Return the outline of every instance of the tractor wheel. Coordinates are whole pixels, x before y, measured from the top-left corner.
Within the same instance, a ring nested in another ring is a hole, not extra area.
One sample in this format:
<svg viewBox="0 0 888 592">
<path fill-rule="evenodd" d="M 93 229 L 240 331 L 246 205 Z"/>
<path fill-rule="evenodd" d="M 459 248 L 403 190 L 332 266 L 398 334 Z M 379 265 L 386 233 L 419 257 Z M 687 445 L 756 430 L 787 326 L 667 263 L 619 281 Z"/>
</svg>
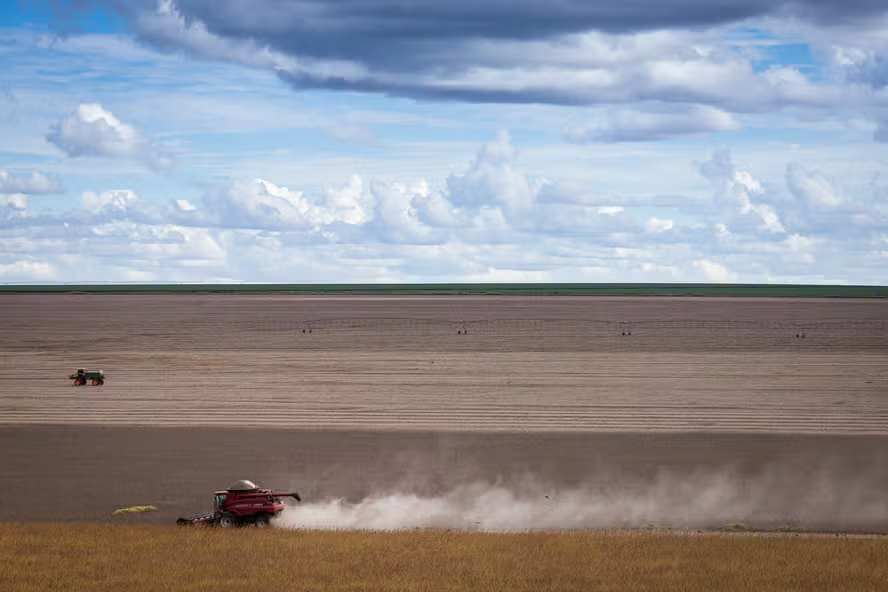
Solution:
<svg viewBox="0 0 888 592">
<path fill-rule="evenodd" d="M 79 378 L 78 378 L 74 380 L 74 385 L 77 386 L 81 386 L 83 383 L 83 381 Z"/>
<path fill-rule="evenodd" d="M 93 379 L 92 381 L 92 385 L 94 386 L 98 386 L 99 385 L 99 381 L 97 379 Z"/>
<path fill-rule="evenodd" d="M 238 520 L 236 516 L 228 512 L 224 512 L 220 517 L 218 521 L 219 526 L 225 528 L 230 528 L 238 526 Z"/>
<path fill-rule="evenodd" d="M 267 528 L 270 524 L 270 520 L 268 515 L 262 515 L 256 516 L 254 524 L 256 528 Z"/>
</svg>

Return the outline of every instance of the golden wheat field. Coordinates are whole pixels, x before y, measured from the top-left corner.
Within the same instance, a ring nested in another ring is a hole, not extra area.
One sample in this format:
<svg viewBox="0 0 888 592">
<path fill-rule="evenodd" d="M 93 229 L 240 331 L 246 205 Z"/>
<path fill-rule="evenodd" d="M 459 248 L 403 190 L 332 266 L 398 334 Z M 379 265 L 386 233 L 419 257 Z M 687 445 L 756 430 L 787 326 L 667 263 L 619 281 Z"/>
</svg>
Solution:
<svg viewBox="0 0 888 592">
<path fill-rule="evenodd" d="M 696 591 L 721 590 L 754 591 L 884 591 L 888 576 L 888 540 L 880 538 L 623 534 L 475 534 L 448 532 L 376 533 L 291 532 L 246 530 L 237 532 L 153 527 L 116 527 L 89 525 L 0 525 L 0 531 L 0 588 L 6 592 L 69 591 L 116 591 L 143 592 L 161 590 L 194 591 L 229 590 L 256 591 L 457 591 L 574 590 L 578 591 L 671 590 Z"/>
<path fill-rule="evenodd" d="M 9 592 L 29 592 L 41 590 L 127 590 L 131 592 L 154 590 L 251 590 L 272 592 L 278 590 L 492 590 L 609 590 L 746 590 L 751 591 L 884 590 L 888 577 L 888 543 L 887 539 L 633 534 L 551 534 L 487 535 L 446 532 L 382 533 L 352 533 L 180 530 L 158 527 L 115 527 L 88 525 L 5 525 L 0 525 L 0 588 Z"/>
</svg>

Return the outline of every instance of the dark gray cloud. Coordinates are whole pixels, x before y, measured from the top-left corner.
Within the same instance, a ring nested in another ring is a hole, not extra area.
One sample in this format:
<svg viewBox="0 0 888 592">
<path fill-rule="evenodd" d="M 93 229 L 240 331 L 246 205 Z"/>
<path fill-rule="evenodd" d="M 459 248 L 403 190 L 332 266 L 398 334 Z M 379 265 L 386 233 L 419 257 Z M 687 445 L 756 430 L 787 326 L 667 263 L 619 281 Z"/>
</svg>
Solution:
<svg viewBox="0 0 888 592">
<path fill-rule="evenodd" d="M 711 38 L 680 32 L 638 37 L 615 36 L 598 33 L 540 41 L 459 40 L 451 42 L 417 39 L 418 47 L 407 50 L 389 48 L 385 63 L 373 63 L 372 57 L 359 52 L 349 59 L 325 59 L 306 53 L 278 51 L 258 39 L 240 39 L 214 34 L 200 21 L 188 21 L 173 4 L 164 4 L 156 11 L 141 14 L 137 26 L 144 40 L 167 49 L 181 49 L 201 58 L 228 61 L 275 72 L 284 80 L 298 89 L 324 88 L 334 90 L 369 92 L 425 99 L 477 102 L 582 105 L 644 101 L 697 103 L 742 111 L 765 111 L 784 103 L 820 107 L 833 105 L 839 98 L 811 85 L 804 77 L 778 72 L 758 75 L 746 60 L 732 52 L 714 49 Z"/>
<path fill-rule="evenodd" d="M 211 32 L 225 37 L 258 40 L 276 49 L 318 56 L 355 56 L 358 49 L 384 56 L 385 49 L 400 44 L 419 46 L 432 40 L 477 39 L 530 40 L 590 31 L 621 33 L 668 29 L 683 29 L 728 24 L 752 18 L 770 16 L 790 16 L 823 24 L 849 23 L 888 11 L 884 0 L 667 0 L 623 0 L 619 2 L 602 2 L 585 0 L 427 0 L 263 0 L 65 0 L 33 0 L 33 4 L 50 6 L 60 31 L 78 31 L 81 15 L 99 6 L 111 8 L 128 17 L 134 17 L 141 11 L 172 4 L 188 22 L 201 21 Z"/>
<path fill-rule="evenodd" d="M 629 0 L 608 3 L 583 0 L 418 0 L 411 2 L 400 0 L 211 0 L 91 0 L 120 11 L 143 41 L 159 49 L 271 70 L 295 88 L 357 91 L 424 99 L 472 102 L 584 105 L 646 101 L 697 103 L 737 112 L 768 111 L 787 104 L 826 108 L 843 101 L 802 78 L 787 80 L 754 71 L 747 57 L 736 54 L 714 36 L 710 29 L 767 17 L 800 18 L 817 26 L 854 23 L 888 10 L 882 0 L 849 0 L 838 6 L 832 0 Z"/>
<path fill-rule="evenodd" d="M 785 14 L 825 22 L 842 22 L 863 18 L 886 10 L 885 3 L 879 0 L 849 0 L 838 5 L 831 0 L 629 0 L 618 2 L 594 2 L 586 0 L 559 0 L 555 3 L 538 0 L 416 0 L 406 3 L 401 0 L 178 0 L 161 8 L 174 7 L 187 24 L 200 23 L 211 33 L 230 40 L 247 41 L 289 55 L 328 60 L 348 60 L 393 70 L 413 70 L 423 65 L 442 70 L 463 66 L 464 45 L 482 42 L 539 41 L 590 32 L 613 33 L 632 33 L 656 30 L 678 30 L 697 29 L 739 22 L 751 18 Z"/>
<path fill-rule="evenodd" d="M 883 0 L 847 0 L 840 3 L 830 0 L 627 0 L 617 2 L 592 2 L 588 0 L 559 0 L 552 2 L 536 0 L 378 0 L 371 2 L 364 0 L 178 0 L 176 4 L 183 16 L 205 22 L 210 30 L 224 36 L 244 38 L 261 38 L 275 48 L 316 55 L 349 55 L 354 47 L 373 48 L 372 40 L 387 45 L 400 42 L 414 43 L 435 39 L 537 39 L 592 30 L 618 33 L 718 25 L 775 14 L 789 14 L 803 18 L 827 22 L 852 20 L 887 11 Z"/>
<path fill-rule="evenodd" d="M 843 67 L 847 80 L 851 82 L 868 85 L 874 88 L 885 88 L 888 84 L 888 54 L 884 55 L 876 53 L 872 51 L 858 51 L 856 55 L 850 55 L 845 57 L 849 59 Z"/>
</svg>

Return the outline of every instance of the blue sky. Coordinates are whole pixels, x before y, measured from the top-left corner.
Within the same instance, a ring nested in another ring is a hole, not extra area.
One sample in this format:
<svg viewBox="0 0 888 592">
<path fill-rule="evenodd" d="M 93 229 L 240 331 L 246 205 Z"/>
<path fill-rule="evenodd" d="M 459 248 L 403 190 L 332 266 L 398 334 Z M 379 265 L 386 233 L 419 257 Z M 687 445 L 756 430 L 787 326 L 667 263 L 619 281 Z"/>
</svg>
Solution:
<svg viewBox="0 0 888 592">
<path fill-rule="evenodd" d="M 557 6 L 530 0 L 420 0 L 406 13 L 396 0 L 375 1 L 371 10 L 356 0 L 140 0 L 87 2 L 6 2 L 0 14 L 0 282 L 155 281 L 335 282 L 572 281 L 887 283 L 888 279 L 888 12 L 879 1 L 851 0 L 838 11 L 818 0 L 670 0 L 603 4 L 566 0 Z"/>
</svg>

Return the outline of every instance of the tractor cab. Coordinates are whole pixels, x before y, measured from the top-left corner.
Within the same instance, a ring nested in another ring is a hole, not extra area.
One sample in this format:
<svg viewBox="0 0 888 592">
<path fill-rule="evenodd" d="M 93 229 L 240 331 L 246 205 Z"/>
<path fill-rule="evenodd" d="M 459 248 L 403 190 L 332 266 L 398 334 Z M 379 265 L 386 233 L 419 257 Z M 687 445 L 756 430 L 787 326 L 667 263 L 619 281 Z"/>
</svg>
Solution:
<svg viewBox="0 0 888 592">
<path fill-rule="evenodd" d="M 214 511 L 220 512 L 228 509 L 231 505 L 236 504 L 243 499 L 246 493 L 252 502 L 256 500 L 256 494 L 261 493 L 261 491 L 256 484 L 251 481 L 246 480 L 242 480 L 235 483 L 225 490 L 222 490 L 214 492 Z"/>
</svg>

